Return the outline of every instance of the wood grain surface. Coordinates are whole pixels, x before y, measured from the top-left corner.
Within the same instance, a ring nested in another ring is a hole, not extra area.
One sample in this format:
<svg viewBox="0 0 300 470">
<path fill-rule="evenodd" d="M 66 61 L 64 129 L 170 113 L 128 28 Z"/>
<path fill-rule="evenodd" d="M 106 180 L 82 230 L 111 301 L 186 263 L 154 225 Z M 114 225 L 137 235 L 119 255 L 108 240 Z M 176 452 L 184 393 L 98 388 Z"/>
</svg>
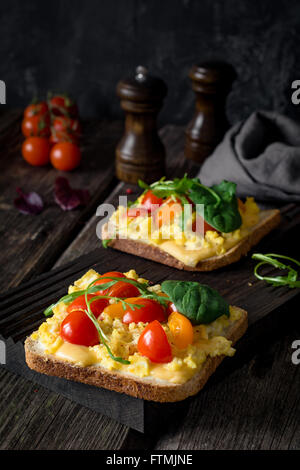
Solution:
<svg viewBox="0 0 300 470">
<path fill-rule="evenodd" d="M 201 279 L 216 287 L 222 282 L 223 291 L 233 301 L 238 301 L 240 288 L 249 290 L 244 302 L 254 318 L 258 303 L 261 311 L 275 307 L 276 316 L 263 316 L 258 335 L 251 334 L 249 340 L 244 342 L 235 358 L 225 361 L 196 399 L 187 400 L 170 421 L 161 426 L 154 436 L 143 435 L 19 377 L 0 369 L 0 449 L 201 449 L 300 448 L 299 419 L 300 407 L 298 390 L 300 384 L 299 367 L 291 363 L 292 341 L 300 338 L 300 326 L 297 318 L 298 302 L 293 293 L 280 289 L 268 288 L 269 297 L 267 303 L 255 280 L 246 279 L 247 263 L 244 259 L 237 265 L 230 268 L 230 281 L 223 284 L 227 270 L 209 274 L 201 274 Z M 15 187 L 20 181 L 24 181 L 23 162 L 18 162 L 20 141 L 19 130 L 15 128 L 19 118 L 17 114 L 4 123 L 0 117 L 1 169 L 1 185 L 4 189 L 1 194 L 2 254 L 3 263 L 0 278 L 5 287 L 14 286 L 40 272 L 52 267 L 63 269 L 66 263 L 100 246 L 95 233 L 98 218 L 93 214 L 97 205 L 104 200 L 113 201 L 129 187 L 122 183 L 114 184 L 112 150 L 107 151 L 109 162 L 103 171 L 107 175 L 111 175 L 111 183 L 104 189 L 103 185 L 107 178 L 100 179 L 102 171 L 91 177 L 97 196 L 84 217 L 81 210 L 66 214 L 59 224 L 45 225 L 54 231 L 38 237 L 41 220 L 15 214 L 11 204 Z M 167 150 L 168 176 L 179 176 L 186 171 L 194 173 L 197 168 L 183 158 L 183 129 L 166 125 L 160 132 Z M 134 267 L 155 280 L 159 280 L 159 269 L 152 269 L 156 264 L 111 250 L 108 259 L 97 258 L 104 250 L 97 250 L 91 258 L 91 263 L 99 261 L 105 269 L 125 262 L 123 256 L 128 256 Z M 85 144 L 100 158 L 105 158 L 103 148 L 111 149 L 120 129 L 119 123 L 103 123 L 96 126 L 100 133 L 98 143 L 94 148 L 94 130 Z M 260 250 L 268 250 L 277 246 L 277 250 L 296 253 L 299 234 L 299 214 L 292 210 L 287 220 L 291 235 L 284 245 L 273 236 L 266 239 Z M 39 186 L 42 196 L 51 195 L 51 185 L 45 177 L 45 187 Z M 163 267 L 171 272 L 165 276 L 179 279 L 182 273 L 171 268 Z M 14 164 L 5 163 L 2 150 L 11 147 L 9 155 Z M 291 299 L 285 308 L 277 308 L 281 303 L 281 296 Z M 24 190 L 34 190 L 27 182 L 22 185 Z M 200 280 L 200 275 L 191 273 L 188 278 Z M 6 183 L 11 177 L 13 182 L 8 190 Z M 62 233 L 67 234 L 65 240 L 61 242 Z M 19 230 L 25 240 L 20 240 Z M 10 229 L 14 236 L 11 240 Z"/>
</svg>

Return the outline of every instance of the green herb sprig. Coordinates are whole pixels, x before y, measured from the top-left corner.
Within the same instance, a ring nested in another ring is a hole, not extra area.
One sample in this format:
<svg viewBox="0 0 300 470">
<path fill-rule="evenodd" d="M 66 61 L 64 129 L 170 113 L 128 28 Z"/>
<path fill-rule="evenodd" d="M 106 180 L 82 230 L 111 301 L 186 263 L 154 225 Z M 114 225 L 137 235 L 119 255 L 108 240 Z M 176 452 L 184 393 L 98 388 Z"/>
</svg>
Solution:
<svg viewBox="0 0 300 470">
<path fill-rule="evenodd" d="M 300 280 L 298 280 L 299 275 L 297 271 L 288 264 L 285 264 L 276 258 L 284 259 L 290 261 L 300 267 L 300 262 L 297 260 L 290 257 L 278 254 L 266 254 L 256 253 L 252 255 L 252 258 L 261 261 L 254 267 L 254 275 L 260 280 L 266 281 L 268 283 L 274 286 L 287 286 L 291 288 L 300 287 Z M 263 276 L 257 272 L 262 265 L 270 265 L 278 269 L 283 270 L 287 270 L 288 272 L 286 276 Z"/>
</svg>

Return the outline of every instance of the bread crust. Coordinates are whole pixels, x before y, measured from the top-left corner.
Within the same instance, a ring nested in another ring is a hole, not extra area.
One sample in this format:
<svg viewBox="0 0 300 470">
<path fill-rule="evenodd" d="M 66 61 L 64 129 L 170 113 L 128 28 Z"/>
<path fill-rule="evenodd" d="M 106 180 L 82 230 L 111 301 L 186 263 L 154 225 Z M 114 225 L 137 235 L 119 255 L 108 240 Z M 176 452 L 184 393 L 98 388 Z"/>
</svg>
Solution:
<svg viewBox="0 0 300 470">
<path fill-rule="evenodd" d="M 46 355 L 38 351 L 35 344 L 35 341 L 28 337 L 25 342 L 25 353 L 26 361 L 29 367 L 37 372 L 52 376 L 55 376 L 115 391 L 121 393 L 125 393 L 134 397 L 157 402 L 175 402 L 183 400 L 190 396 L 197 394 L 203 387 L 207 381 L 225 357 L 225 356 L 208 357 L 203 366 L 193 377 L 183 384 L 173 384 L 159 381 L 155 379 L 139 378 L 132 375 L 121 372 L 111 371 L 100 366 L 94 366 L 82 367 L 60 360 L 51 355 Z M 234 344 L 246 331 L 248 324 L 248 316 L 245 310 L 239 309 L 242 314 L 241 318 L 232 325 L 227 331 L 226 336 Z"/>
<path fill-rule="evenodd" d="M 138 241 L 126 239 L 115 239 L 110 242 L 108 246 L 127 253 L 132 254 L 182 270 L 191 271 L 210 271 L 224 267 L 235 262 L 239 261 L 241 257 L 247 254 L 251 248 L 257 244 L 257 243 L 280 223 L 281 218 L 279 209 L 261 211 L 262 216 L 262 220 L 250 231 L 248 235 L 224 254 L 206 259 L 201 261 L 194 267 L 189 266 L 178 260 L 158 247 Z M 107 230 L 107 222 L 102 229 L 102 239 L 108 239 Z"/>
</svg>

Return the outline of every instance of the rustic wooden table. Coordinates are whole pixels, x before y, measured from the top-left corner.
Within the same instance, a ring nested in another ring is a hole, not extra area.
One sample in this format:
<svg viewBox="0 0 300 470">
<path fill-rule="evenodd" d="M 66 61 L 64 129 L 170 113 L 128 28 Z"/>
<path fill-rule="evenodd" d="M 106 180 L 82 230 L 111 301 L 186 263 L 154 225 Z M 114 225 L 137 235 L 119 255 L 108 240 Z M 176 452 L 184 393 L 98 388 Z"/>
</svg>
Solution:
<svg viewBox="0 0 300 470">
<path fill-rule="evenodd" d="M 0 368 L 0 449 L 249 449 L 300 449 L 299 421 L 300 413 L 300 366 L 293 365 L 291 360 L 293 340 L 300 339 L 300 322 L 297 297 L 287 308 L 296 314 L 289 316 L 289 320 L 285 322 L 285 308 L 270 329 L 266 329 L 252 347 L 243 353 L 230 369 L 223 363 L 196 400 L 188 401 L 184 412 L 173 416 L 167 424 L 153 435 L 143 435 Z M 57 267 L 97 247 L 96 226 L 98 219 L 95 215 L 96 207 L 103 201 L 115 201 L 119 194 L 123 194 L 128 186 L 118 182 L 114 175 L 114 148 L 122 132 L 122 123 L 105 121 L 88 123 L 84 127 L 84 139 L 83 144 L 84 162 L 79 170 L 67 175 L 73 186 L 88 188 L 93 196 L 87 208 L 64 213 L 53 202 L 53 183 L 58 174 L 55 170 L 47 168 L 38 169 L 30 168 L 21 158 L 20 112 L 14 110 L 3 113 L 0 117 L 0 169 L 1 267 L 0 273 L 1 291 L 5 290 L 52 268 Z M 168 176 L 180 176 L 186 171 L 194 173 L 197 168 L 183 158 L 183 128 L 168 125 L 161 129 L 161 135 L 167 149 Z M 13 201 L 18 185 L 25 191 L 36 190 L 47 202 L 46 210 L 38 216 L 23 215 L 14 210 Z"/>
</svg>

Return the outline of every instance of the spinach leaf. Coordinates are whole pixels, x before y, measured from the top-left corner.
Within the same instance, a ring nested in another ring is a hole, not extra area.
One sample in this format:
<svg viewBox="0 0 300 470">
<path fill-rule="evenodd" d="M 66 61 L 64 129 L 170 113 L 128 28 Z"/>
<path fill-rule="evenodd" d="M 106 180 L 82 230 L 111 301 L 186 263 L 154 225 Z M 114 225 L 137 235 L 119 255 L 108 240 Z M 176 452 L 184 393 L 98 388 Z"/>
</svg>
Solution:
<svg viewBox="0 0 300 470">
<path fill-rule="evenodd" d="M 236 230 L 241 226 L 242 222 L 238 207 L 238 203 L 236 195 L 236 183 L 225 181 L 211 187 L 207 187 L 201 184 L 199 180 L 194 179 L 189 194 L 190 199 L 196 204 L 204 204 L 204 220 L 219 231 L 227 233 Z"/>
<path fill-rule="evenodd" d="M 194 325 L 211 323 L 219 317 L 223 315 L 229 316 L 229 305 L 217 291 L 210 287 L 197 282 L 183 281 L 173 281 L 169 280 L 163 282 L 161 285 L 162 291 L 167 294 L 178 310 L 181 313 L 188 317 Z"/>
</svg>

